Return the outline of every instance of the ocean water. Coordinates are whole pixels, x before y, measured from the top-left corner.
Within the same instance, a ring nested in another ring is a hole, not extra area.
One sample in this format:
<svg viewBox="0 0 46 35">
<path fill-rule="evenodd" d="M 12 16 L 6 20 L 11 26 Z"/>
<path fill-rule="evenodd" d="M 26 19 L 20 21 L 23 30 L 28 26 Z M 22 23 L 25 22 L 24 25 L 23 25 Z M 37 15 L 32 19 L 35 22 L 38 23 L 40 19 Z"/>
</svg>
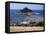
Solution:
<svg viewBox="0 0 46 35">
<path fill-rule="evenodd" d="M 35 21 L 36 23 L 37 21 L 42 21 L 43 20 L 44 12 L 42 10 L 32 10 L 33 12 L 30 13 L 36 13 L 36 14 L 33 14 L 28 16 L 27 15 L 22 15 L 22 14 L 20 14 L 21 12 L 19 10 L 10 10 L 10 21 L 11 23 L 16 23 L 18 21 L 18 22 L 25 21 L 25 20 L 31 20 L 31 21 Z M 35 20 L 36 20 L 36 21 Z"/>
</svg>

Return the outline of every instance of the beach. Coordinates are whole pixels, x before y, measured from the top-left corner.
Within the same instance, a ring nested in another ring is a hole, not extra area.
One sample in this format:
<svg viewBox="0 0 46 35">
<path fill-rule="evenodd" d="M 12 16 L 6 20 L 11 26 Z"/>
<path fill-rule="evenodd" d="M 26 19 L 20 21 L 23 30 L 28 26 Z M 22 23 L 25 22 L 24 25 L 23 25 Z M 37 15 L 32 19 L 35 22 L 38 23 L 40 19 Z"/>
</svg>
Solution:
<svg viewBox="0 0 46 35">
<path fill-rule="evenodd" d="M 32 26 L 34 27 L 26 26 L 28 27 L 24 26 L 10 26 L 10 32 L 18 32 L 29 31 L 37 31 L 44 30 L 44 27 L 36 26 L 38 27 Z"/>
</svg>

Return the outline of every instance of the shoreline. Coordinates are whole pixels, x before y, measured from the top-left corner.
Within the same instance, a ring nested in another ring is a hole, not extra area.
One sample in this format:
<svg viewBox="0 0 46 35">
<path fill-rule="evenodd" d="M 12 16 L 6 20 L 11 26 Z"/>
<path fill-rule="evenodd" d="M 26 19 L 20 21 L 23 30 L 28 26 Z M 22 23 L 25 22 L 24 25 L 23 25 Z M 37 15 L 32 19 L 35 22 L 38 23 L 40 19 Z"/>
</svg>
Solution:
<svg viewBox="0 0 46 35">
<path fill-rule="evenodd" d="M 22 26 L 10 26 L 10 32 L 16 32 L 27 31 L 35 31 L 44 30 L 44 27 L 36 26 L 38 27 L 34 26 L 32 27 L 26 26 L 28 27 Z"/>
</svg>

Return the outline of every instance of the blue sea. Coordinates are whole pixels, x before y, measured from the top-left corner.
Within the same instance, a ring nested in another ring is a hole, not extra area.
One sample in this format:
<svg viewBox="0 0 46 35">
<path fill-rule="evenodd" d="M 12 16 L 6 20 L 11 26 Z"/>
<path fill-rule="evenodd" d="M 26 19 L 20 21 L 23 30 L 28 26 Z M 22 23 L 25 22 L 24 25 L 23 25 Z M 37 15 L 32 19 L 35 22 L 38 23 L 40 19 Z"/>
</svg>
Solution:
<svg viewBox="0 0 46 35">
<path fill-rule="evenodd" d="M 18 10 L 10 10 L 10 21 L 11 23 L 15 23 L 16 21 L 20 21 L 18 22 L 23 21 L 28 17 L 31 17 L 31 15 L 29 16 L 18 14 L 21 12 Z M 31 10 L 35 13 L 41 13 L 37 15 L 37 14 L 35 15 L 43 17 L 44 13 L 43 10 Z M 31 13 L 32 13 L 32 12 L 31 11 Z"/>
</svg>

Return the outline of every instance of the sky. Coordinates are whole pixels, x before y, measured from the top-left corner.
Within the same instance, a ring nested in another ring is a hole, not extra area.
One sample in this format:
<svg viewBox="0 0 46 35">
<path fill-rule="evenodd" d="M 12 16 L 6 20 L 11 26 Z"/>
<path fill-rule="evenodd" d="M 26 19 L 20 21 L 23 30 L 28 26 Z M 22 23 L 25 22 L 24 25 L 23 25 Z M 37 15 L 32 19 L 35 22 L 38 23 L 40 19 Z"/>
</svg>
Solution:
<svg viewBox="0 0 46 35">
<path fill-rule="evenodd" d="M 10 9 L 22 9 L 26 7 L 33 10 L 43 10 L 43 5 L 31 4 L 26 4 L 14 3 L 10 3 Z"/>
</svg>

